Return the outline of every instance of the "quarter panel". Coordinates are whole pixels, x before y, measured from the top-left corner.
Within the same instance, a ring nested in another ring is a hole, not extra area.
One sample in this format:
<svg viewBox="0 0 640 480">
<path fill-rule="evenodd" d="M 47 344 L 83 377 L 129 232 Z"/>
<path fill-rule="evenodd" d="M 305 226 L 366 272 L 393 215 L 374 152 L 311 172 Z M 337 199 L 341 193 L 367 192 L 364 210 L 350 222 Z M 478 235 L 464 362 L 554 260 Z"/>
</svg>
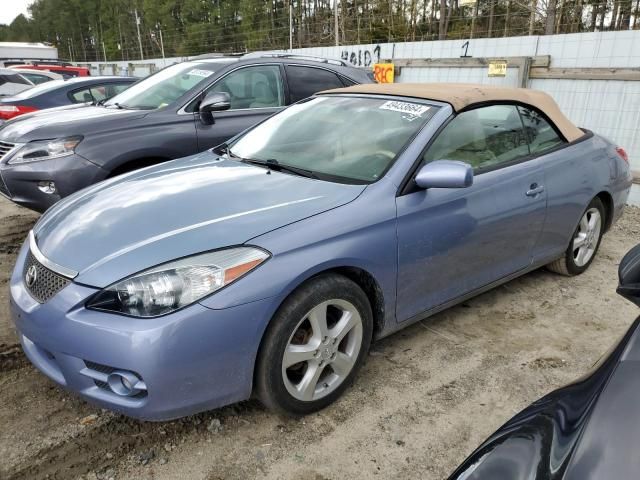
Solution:
<svg viewBox="0 0 640 480">
<path fill-rule="evenodd" d="M 537 252 L 536 260 L 560 256 L 566 249 L 579 220 L 590 201 L 601 191 L 611 192 L 612 179 L 609 155 L 606 142 L 597 136 L 593 137 L 540 157 L 545 173 L 545 186 L 547 193 L 547 216 Z"/>
</svg>

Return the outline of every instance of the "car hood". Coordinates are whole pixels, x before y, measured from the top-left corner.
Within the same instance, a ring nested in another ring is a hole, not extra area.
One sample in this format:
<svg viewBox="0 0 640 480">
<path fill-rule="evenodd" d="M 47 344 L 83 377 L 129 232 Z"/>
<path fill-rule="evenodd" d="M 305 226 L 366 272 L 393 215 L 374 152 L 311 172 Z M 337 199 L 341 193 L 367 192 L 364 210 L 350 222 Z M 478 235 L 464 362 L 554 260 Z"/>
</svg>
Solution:
<svg viewBox="0 0 640 480">
<path fill-rule="evenodd" d="M 75 282 L 97 287 L 103 287 L 139 271 L 177 258 L 232 245 L 242 244 L 256 236 L 352 201 L 364 190 L 365 186 L 340 184 L 296 176 L 217 157 L 209 151 L 114 178 L 80 191 L 55 205 L 44 215 L 34 228 L 38 248 L 49 260 L 79 273 Z"/>
<path fill-rule="evenodd" d="M 24 143 L 35 140 L 48 139 L 65 136 L 90 134 L 98 130 L 103 131 L 111 126 L 120 128 L 124 122 L 144 116 L 149 113 L 138 110 L 129 110 L 108 108 L 95 106 L 83 106 L 79 108 L 47 109 L 31 114 L 19 116 L 3 124 L 0 130 L 0 141 L 15 143 Z"/>
</svg>

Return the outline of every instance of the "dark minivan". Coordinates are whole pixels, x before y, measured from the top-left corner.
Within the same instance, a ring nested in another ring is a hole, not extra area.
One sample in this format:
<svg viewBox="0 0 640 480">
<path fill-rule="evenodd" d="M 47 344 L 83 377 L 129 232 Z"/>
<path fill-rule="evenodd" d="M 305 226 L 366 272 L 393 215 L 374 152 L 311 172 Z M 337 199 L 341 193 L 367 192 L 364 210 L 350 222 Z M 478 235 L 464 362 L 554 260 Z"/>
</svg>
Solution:
<svg viewBox="0 0 640 480">
<path fill-rule="evenodd" d="M 101 105 L 23 115 L 7 122 L 0 129 L 0 193 L 17 203 L 42 212 L 60 199 L 84 187 L 113 176 L 146 166 L 196 153 L 217 145 L 287 106 L 319 91 L 373 81 L 370 72 L 352 67 L 341 61 L 280 54 L 259 56 L 203 58 L 172 65 L 135 84 Z"/>
</svg>

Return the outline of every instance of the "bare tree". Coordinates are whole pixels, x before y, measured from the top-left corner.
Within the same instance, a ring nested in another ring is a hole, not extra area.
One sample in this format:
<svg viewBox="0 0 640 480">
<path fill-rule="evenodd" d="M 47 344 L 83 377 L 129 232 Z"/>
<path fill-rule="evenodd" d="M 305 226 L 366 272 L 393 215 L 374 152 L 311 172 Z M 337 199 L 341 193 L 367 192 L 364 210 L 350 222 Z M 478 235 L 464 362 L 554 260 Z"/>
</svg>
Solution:
<svg viewBox="0 0 640 480">
<path fill-rule="evenodd" d="M 472 18 L 470 37 L 472 39 L 474 38 L 476 22 L 477 19 L 479 14 L 479 0 L 475 0 L 475 1 Z"/>
<path fill-rule="evenodd" d="M 503 36 L 506 37 L 508 36 L 509 25 L 510 19 L 510 13 L 511 1 L 507 0 L 506 5 L 506 10 L 504 26 L 504 31 Z"/>
<path fill-rule="evenodd" d="M 529 35 L 533 35 L 534 31 L 536 12 L 537 0 L 531 0 L 530 13 L 529 31 Z"/>
<path fill-rule="evenodd" d="M 490 0 L 489 18 L 487 37 L 491 38 L 493 34 L 494 12 L 495 6 L 495 2 L 494 0 Z"/>
<path fill-rule="evenodd" d="M 446 38 L 446 0 L 440 0 L 440 7 L 439 30 L 439 40 L 445 40 Z"/>
<path fill-rule="evenodd" d="M 545 23 L 545 34 L 548 35 L 553 34 L 556 20 L 556 14 L 557 0 L 549 0 L 547 7 Z"/>
</svg>

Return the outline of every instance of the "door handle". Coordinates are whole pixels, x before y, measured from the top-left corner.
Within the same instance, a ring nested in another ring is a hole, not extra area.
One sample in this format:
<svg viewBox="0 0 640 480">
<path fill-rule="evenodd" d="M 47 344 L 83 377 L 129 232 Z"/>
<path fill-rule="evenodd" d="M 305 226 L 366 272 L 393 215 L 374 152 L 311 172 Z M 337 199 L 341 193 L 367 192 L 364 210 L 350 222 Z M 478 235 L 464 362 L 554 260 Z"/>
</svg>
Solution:
<svg viewBox="0 0 640 480">
<path fill-rule="evenodd" d="M 530 189 L 526 192 L 526 195 L 530 197 L 534 197 L 543 192 L 544 190 L 544 186 L 534 183 L 530 185 Z"/>
</svg>

